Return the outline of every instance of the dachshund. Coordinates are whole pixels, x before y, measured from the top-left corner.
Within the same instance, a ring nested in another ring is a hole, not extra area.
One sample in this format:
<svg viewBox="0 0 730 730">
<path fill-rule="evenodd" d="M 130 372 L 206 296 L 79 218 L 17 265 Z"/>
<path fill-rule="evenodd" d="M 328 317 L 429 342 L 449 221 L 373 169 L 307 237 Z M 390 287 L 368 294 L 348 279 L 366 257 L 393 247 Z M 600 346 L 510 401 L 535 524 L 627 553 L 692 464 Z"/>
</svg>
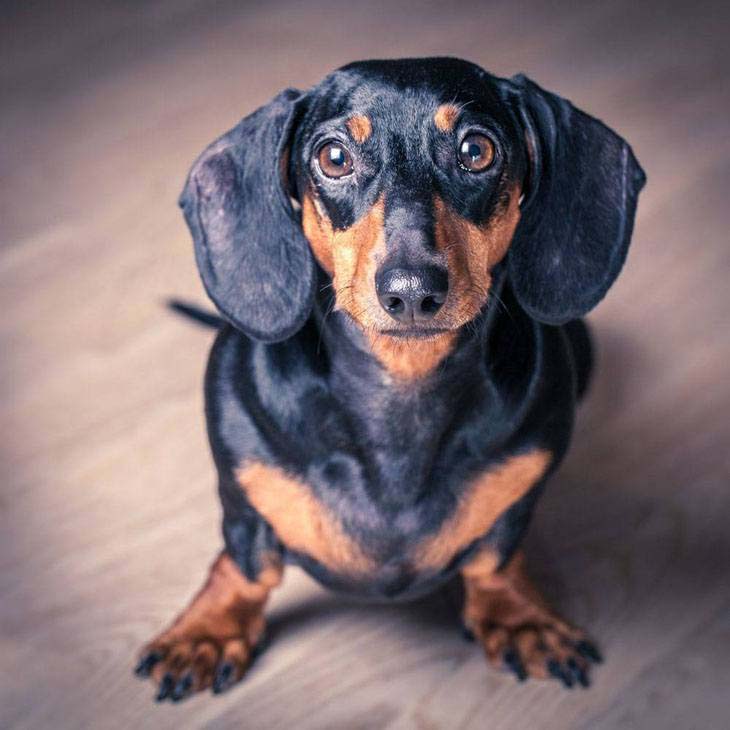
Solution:
<svg viewBox="0 0 730 730">
<path fill-rule="evenodd" d="M 463 582 L 463 623 L 491 663 L 524 678 L 556 679 L 567 687 L 589 685 L 589 668 L 602 657 L 587 635 L 558 616 L 529 580 L 519 546 L 544 485 L 567 451 L 577 403 L 586 390 L 593 361 L 589 332 L 581 318 L 603 298 L 625 262 L 644 174 L 628 144 L 605 125 L 521 74 L 505 80 L 455 57 L 360 61 L 339 68 L 307 92 L 288 88 L 207 147 L 192 167 L 180 199 L 205 290 L 224 318 L 210 355 L 205 382 L 207 428 L 219 479 L 224 544 L 202 588 L 178 618 L 141 651 L 136 673 L 154 679 L 158 700 L 178 701 L 208 687 L 218 694 L 240 681 L 262 641 L 266 600 L 288 564 L 296 564 L 332 590 L 381 601 L 416 599 L 459 577 Z"/>
</svg>

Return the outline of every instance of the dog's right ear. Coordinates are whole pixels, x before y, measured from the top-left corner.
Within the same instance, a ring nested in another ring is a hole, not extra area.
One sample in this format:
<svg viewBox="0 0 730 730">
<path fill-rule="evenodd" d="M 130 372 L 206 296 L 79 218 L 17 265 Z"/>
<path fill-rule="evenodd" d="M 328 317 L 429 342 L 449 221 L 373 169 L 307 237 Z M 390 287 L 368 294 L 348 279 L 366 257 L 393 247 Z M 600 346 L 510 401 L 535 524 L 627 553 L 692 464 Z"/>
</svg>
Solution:
<svg viewBox="0 0 730 730">
<path fill-rule="evenodd" d="M 258 109 L 209 146 L 192 166 L 179 202 L 193 237 L 197 263 L 207 294 L 230 322 L 253 338 L 270 342 L 286 339 L 301 328 L 309 315 L 314 298 L 315 266 L 298 218 L 291 205 L 286 180 L 288 157 L 292 134 L 306 98 L 297 90 L 287 89 L 266 105 Z"/>
</svg>

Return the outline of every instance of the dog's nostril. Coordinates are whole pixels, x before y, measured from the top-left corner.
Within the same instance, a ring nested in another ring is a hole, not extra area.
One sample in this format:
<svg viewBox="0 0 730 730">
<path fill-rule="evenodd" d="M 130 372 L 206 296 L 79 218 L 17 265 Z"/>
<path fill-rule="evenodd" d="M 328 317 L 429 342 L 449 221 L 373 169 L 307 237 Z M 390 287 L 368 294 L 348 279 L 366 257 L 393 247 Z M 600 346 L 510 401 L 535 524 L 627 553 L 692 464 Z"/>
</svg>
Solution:
<svg viewBox="0 0 730 730">
<path fill-rule="evenodd" d="M 420 306 L 421 312 L 425 314 L 435 314 L 442 306 L 443 302 L 440 298 L 433 296 L 427 296 L 421 301 Z"/>
<path fill-rule="evenodd" d="M 404 310 L 405 306 L 403 300 L 397 297 L 388 297 L 386 301 L 386 309 L 390 312 L 396 314 L 400 313 Z"/>
</svg>

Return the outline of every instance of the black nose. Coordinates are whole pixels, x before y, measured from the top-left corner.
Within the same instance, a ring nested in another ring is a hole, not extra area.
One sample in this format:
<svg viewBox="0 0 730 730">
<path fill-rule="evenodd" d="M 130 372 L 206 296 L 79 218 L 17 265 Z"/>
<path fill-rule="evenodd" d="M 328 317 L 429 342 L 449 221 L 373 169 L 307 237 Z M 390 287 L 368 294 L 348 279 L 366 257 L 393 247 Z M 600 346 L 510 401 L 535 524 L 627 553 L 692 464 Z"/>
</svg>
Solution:
<svg viewBox="0 0 730 730">
<path fill-rule="evenodd" d="M 379 301 L 384 310 L 394 319 L 399 322 L 427 321 L 434 317 L 446 299 L 448 288 L 448 275 L 444 269 L 433 266 L 415 268 L 392 268 L 378 273 L 376 277 L 376 289 Z"/>
</svg>

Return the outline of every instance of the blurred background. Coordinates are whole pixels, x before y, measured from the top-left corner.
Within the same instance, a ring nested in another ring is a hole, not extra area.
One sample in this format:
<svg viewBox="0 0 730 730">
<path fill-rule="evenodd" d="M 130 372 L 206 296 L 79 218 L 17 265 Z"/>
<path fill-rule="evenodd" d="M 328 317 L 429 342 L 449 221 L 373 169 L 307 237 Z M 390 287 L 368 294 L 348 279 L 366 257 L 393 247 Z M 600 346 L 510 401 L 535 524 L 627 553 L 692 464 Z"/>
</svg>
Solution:
<svg viewBox="0 0 730 730">
<path fill-rule="evenodd" d="M 0 725 L 4 728 L 499 728 L 726 728 L 730 677 L 730 489 L 730 326 L 729 166 L 730 52 L 726 3 L 619 0 L 456 2 L 256 2 L 79 0 L 75 2 L 4 2 L 0 35 L 0 389 Z M 528 542 L 528 559 L 538 581 L 562 612 L 596 636 L 607 657 L 590 691 L 566 692 L 554 684 L 519 684 L 487 667 L 478 647 L 462 641 L 451 607 L 441 596 L 413 606 L 365 608 L 330 595 L 293 569 L 270 605 L 272 643 L 243 684 L 223 697 L 200 696 L 179 706 L 154 706 L 152 686 L 132 679 L 133 656 L 185 603 L 219 548 L 219 509 L 203 421 L 201 380 L 212 335 L 165 311 L 164 300 L 171 295 L 206 304 L 176 198 L 191 161 L 208 142 L 285 86 L 308 87 L 333 68 L 358 58 L 434 55 L 461 55 L 502 76 L 522 72 L 609 124 L 630 142 L 648 175 L 628 262 L 620 279 L 591 317 L 598 343 L 599 371 L 579 419 L 572 450 L 541 503 Z"/>
</svg>

